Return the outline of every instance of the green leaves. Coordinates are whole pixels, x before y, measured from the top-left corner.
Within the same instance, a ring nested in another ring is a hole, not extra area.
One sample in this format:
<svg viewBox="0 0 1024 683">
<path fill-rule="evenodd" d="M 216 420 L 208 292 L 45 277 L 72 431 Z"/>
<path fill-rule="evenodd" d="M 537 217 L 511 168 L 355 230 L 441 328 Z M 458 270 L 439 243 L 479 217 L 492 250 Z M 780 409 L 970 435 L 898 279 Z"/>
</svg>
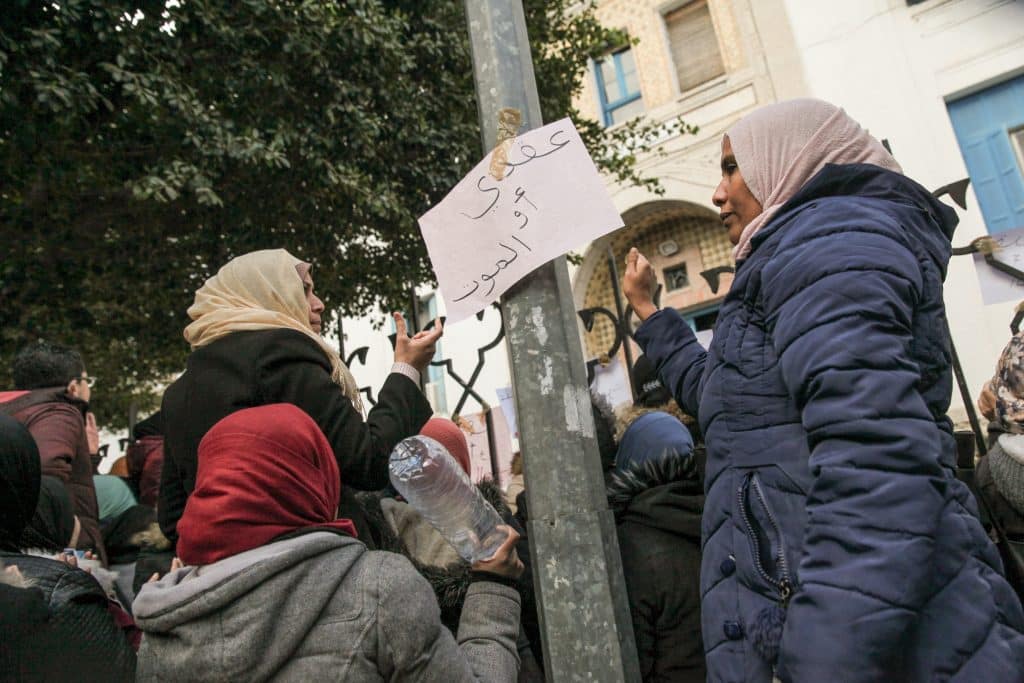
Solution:
<svg viewBox="0 0 1024 683">
<path fill-rule="evenodd" d="M 102 423 L 123 424 L 131 400 L 154 406 L 159 386 L 183 368 L 188 349 L 181 336 L 195 289 L 227 259 L 257 248 L 284 247 L 313 264 L 317 289 L 331 312 L 352 314 L 404 305 L 410 285 L 433 280 L 415 219 L 443 197 L 482 155 L 463 3 L 444 0 L 246 0 L 237 3 L 220 0 L 63 0 L 51 3 L 8 3 L 0 31 L 0 240 L 6 252 L 0 272 L 0 377 L 5 376 L 17 348 L 41 336 L 80 347 L 100 383 L 94 398 Z M 587 60 L 626 38 L 599 25 L 590 9 L 568 0 L 524 0 L 545 120 L 573 115 L 598 165 L 623 182 L 657 183 L 636 177 L 632 161 L 652 132 L 638 122 L 607 135 L 603 128 L 572 110 L 572 100 L 587 74 Z"/>
</svg>

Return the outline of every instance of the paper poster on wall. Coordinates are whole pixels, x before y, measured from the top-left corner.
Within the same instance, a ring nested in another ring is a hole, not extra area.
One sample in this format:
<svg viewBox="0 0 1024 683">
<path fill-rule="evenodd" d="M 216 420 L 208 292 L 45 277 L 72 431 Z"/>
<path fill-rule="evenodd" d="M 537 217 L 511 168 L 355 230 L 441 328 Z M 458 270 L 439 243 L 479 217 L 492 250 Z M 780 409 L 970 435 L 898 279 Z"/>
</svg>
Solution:
<svg viewBox="0 0 1024 683">
<path fill-rule="evenodd" d="M 419 225 L 444 299 L 448 324 L 456 323 L 482 310 L 535 268 L 624 225 L 613 204 L 603 181 L 571 120 L 567 118 L 508 140 L 497 148 L 500 154 L 490 153 L 438 204 L 419 219 Z"/>
<path fill-rule="evenodd" d="M 460 426 L 465 434 L 469 449 L 471 468 L 470 476 L 473 482 L 478 482 L 485 478 L 494 478 L 490 447 L 487 431 L 486 413 L 480 412 L 460 416 Z M 503 489 L 510 475 L 513 452 L 509 429 L 502 410 L 496 407 L 492 409 L 493 441 L 495 450 L 494 461 L 497 466 L 499 484 Z"/>
<path fill-rule="evenodd" d="M 1008 274 L 998 270 L 986 262 L 983 254 L 974 253 L 974 262 L 982 292 L 983 301 L 986 305 L 1005 302 L 1018 302 L 1024 299 L 1024 281 L 1019 280 Z M 993 256 L 999 261 L 1024 272 L 1024 227 L 998 233 L 990 236 L 997 246 Z"/>
<path fill-rule="evenodd" d="M 502 407 L 494 407 L 491 412 L 495 453 L 495 463 L 497 467 L 498 482 L 502 490 L 506 489 L 511 478 L 511 464 L 513 456 L 512 435 Z"/>
<path fill-rule="evenodd" d="M 512 438 L 518 439 L 519 437 L 513 393 L 511 386 L 507 387 L 500 387 L 496 389 L 498 400 L 508 424 L 508 428 L 511 433 Z"/>
<path fill-rule="evenodd" d="M 628 374 L 623 364 L 615 356 L 605 367 L 599 364 L 594 367 L 594 378 L 590 386 L 590 392 L 603 396 L 611 407 L 615 408 L 624 403 L 631 403 L 633 399 Z"/>
<path fill-rule="evenodd" d="M 492 472 L 490 454 L 485 417 L 483 412 L 460 416 L 460 425 L 468 443 L 471 466 L 470 478 L 474 482 L 478 482 L 483 478 L 492 476 Z"/>
</svg>

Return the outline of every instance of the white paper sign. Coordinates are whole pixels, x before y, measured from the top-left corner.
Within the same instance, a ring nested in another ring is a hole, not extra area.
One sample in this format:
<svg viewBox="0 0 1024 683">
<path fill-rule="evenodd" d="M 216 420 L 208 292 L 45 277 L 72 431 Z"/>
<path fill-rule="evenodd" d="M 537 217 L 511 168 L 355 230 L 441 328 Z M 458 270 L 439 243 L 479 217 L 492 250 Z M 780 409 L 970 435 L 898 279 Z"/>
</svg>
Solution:
<svg viewBox="0 0 1024 683">
<path fill-rule="evenodd" d="M 567 118 L 517 137 L 505 145 L 506 161 L 492 164 L 493 150 L 443 200 L 418 220 L 446 307 L 447 323 L 454 323 L 478 313 L 535 268 L 577 247 L 623 226 L 622 219 L 614 207 L 597 170 L 571 120 Z"/>
<path fill-rule="evenodd" d="M 506 387 L 500 387 L 496 388 L 496 393 L 502 410 L 507 420 L 508 426 L 512 434 L 512 438 L 519 439 L 516 412 L 513 394 L 511 386 Z"/>
<path fill-rule="evenodd" d="M 974 261 L 983 297 L 983 302 L 987 305 L 1010 301 L 1016 302 L 1024 300 L 1024 282 L 994 268 L 985 261 L 982 254 L 974 253 Z M 1020 271 L 1024 271 L 1024 227 L 991 235 L 992 238 L 1000 247 L 993 255 L 995 259 Z"/>
<path fill-rule="evenodd" d="M 613 409 L 625 403 L 632 403 L 633 399 L 628 374 L 625 368 L 617 357 L 613 357 L 607 366 L 595 365 L 594 370 L 594 379 L 590 386 L 591 392 L 605 397 L 608 403 Z"/>
</svg>

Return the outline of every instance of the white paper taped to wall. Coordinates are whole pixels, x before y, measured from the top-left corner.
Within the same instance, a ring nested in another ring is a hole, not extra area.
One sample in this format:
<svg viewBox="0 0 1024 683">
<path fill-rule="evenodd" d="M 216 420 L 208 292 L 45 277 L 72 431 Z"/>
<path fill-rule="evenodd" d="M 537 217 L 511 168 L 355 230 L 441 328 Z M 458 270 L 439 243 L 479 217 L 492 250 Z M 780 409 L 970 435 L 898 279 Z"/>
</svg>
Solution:
<svg viewBox="0 0 1024 683">
<path fill-rule="evenodd" d="M 1018 302 L 1024 299 L 1024 282 L 1015 278 L 1011 275 L 998 270 L 985 261 L 984 254 L 974 253 L 974 262 L 982 292 L 983 302 L 987 305 L 1009 301 Z M 1024 228 L 1018 228 L 989 236 L 996 246 L 993 256 L 999 261 L 1024 272 Z"/>
</svg>

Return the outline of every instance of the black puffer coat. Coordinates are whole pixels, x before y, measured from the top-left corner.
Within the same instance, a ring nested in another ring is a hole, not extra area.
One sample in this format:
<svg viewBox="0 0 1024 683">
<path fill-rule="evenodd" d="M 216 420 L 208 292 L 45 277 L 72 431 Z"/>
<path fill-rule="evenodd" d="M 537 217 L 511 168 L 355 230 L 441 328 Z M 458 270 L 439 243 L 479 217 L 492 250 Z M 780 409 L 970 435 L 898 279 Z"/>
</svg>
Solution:
<svg viewBox="0 0 1024 683">
<path fill-rule="evenodd" d="M 703 448 L 684 456 L 672 451 L 657 454 L 612 472 L 608 486 L 609 504 L 616 516 L 618 538 L 642 677 L 644 681 L 687 682 L 702 683 L 706 677 L 701 626 L 700 600 L 701 522 L 704 498 L 701 477 Z"/>
</svg>

